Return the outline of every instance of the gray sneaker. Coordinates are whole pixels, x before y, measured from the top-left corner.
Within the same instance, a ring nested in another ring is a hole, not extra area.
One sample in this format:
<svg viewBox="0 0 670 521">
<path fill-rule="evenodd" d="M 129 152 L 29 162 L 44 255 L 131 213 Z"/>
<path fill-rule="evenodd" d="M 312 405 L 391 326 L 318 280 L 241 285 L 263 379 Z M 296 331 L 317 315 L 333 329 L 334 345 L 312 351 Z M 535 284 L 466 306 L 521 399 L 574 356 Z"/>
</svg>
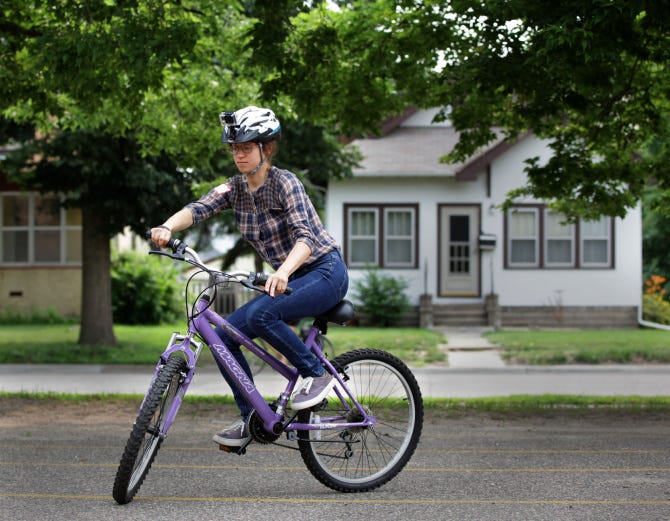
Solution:
<svg viewBox="0 0 670 521">
<path fill-rule="evenodd" d="M 315 406 L 323 401 L 333 387 L 336 381 L 329 373 L 325 372 L 323 375 L 316 377 L 309 377 L 304 379 L 303 384 L 300 389 L 293 394 L 292 401 L 290 406 L 292 410 L 303 410 Z"/>
<path fill-rule="evenodd" d="M 238 420 L 221 432 L 213 436 L 213 441 L 220 445 L 230 447 L 241 447 L 246 445 L 251 439 L 249 429 L 247 423 L 242 420 Z"/>
</svg>

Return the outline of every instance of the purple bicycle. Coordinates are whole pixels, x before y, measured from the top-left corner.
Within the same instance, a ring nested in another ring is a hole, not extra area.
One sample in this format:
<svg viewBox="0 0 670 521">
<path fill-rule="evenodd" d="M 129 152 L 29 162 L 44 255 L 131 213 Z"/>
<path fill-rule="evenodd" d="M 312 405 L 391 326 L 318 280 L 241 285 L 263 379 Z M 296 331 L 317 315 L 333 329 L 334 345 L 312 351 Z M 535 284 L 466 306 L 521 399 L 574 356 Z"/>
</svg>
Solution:
<svg viewBox="0 0 670 521">
<path fill-rule="evenodd" d="M 291 411 L 287 406 L 299 379 L 298 370 L 284 363 L 237 330 L 211 308 L 216 287 L 238 282 L 249 289 L 261 292 L 267 275 L 255 273 L 228 273 L 212 270 L 204 265 L 196 252 L 177 239 L 172 239 L 168 245 L 169 251 L 152 251 L 196 266 L 209 275 L 209 283 L 187 311 L 188 331 L 185 335 L 174 333 L 160 357 L 148 390 L 142 402 L 119 465 L 113 488 L 113 497 L 120 504 L 129 503 L 139 490 L 172 424 L 195 373 L 197 361 L 203 346 L 207 346 L 254 410 L 248 420 L 252 443 L 267 444 L 275 443 L 284 435 L 290 447 L 299 450 L 306 466 L 314 477 L 326 486 L 341 492 L 361 492 L 375 489 L 395 477 L 406 465 L 416 449 L 421 434 L 423 418 L 423 402 L 417 381 L 407 366 L 398 358 L 382 350 L 369 348 L 352 350 L 329 360 L 323 355 L 319 338 L 326 333 L 328 323 L 346 324 L 355 316 L 352 304 L 345 300 L 327 312 L 315 318 L 305 342 L 337 382 L 330 394 L 322 403 L 305 410 Z M 218 326 L 286 379 L 286 386 L 276 399 L 267 402 L 214 331 L 212 325 Z M 245 446 L 230 450 L 244 455 Z"/>
</svg>

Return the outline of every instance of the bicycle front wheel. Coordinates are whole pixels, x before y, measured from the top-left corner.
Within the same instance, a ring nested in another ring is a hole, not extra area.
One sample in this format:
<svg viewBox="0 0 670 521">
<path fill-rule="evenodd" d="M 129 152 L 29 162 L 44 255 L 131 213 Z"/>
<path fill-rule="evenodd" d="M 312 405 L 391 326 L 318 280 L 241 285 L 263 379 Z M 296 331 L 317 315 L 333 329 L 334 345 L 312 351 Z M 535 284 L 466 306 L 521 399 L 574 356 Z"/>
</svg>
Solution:
<svg viewBox="0 0 670 521">
<path fill-rule="evenodd" d="M 117 471 L 113 489 L 113 498 L 120 504 L 125 504 L 131 501 L 141 486 L 162 443 L 165 433 L 163 431 L 167 413 L 176 397 L 186 366 L 186 361 L 177 356 L 173 356 L 163 365 L 149 390 L 141 407 L 128 440 Z"/>
<path fill-rule="evenodd" d="M 372 490 L 388 482 L 402 470 L 414 453 L 421 435 L 423 418 L 423 404 L 420 390 L 415 378 L 409 369 L 402 361 L 390 354 L 376 349 L 360 349 L 342 354 L 333 360 L 334 367 L 345 376 L 347 386 L 360 404 L 376 419 L 376 424 L 370 427 L 335 430 L 325 429 L 299 432 L 298 445 L 304 462 L 314 477 L 330 488 L 344 492 L 362 492 Z M 362 415 L 345 394 L 344 402 L 331 394 L 327 404 L 315 410 L 308 409 L 300 412 L 298 418 L 301 423 L 325 423 L 329 421 L 360 421 Z"/>
</svg>

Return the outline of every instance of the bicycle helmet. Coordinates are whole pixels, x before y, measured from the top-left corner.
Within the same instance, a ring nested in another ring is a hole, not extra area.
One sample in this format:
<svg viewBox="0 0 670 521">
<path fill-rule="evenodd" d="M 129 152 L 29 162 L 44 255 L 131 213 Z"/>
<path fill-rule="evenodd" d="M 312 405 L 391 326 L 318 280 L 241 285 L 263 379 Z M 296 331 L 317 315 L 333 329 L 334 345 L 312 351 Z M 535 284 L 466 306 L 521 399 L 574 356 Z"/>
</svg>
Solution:
<svg viewBox="0 0 670 521">
<path fill-rule="evenodd" d="M 220 121 L 223 127 L 222 142 L 230 144 L 249 142 L 263 143 L 275 140 L 279 140 L 281 133 L 281 126 L 273 111 L 266 108 L 261 108 L 254 106 L 249 106 L 235 111 L 225 111 L 220 114 Z"/>
</svg>

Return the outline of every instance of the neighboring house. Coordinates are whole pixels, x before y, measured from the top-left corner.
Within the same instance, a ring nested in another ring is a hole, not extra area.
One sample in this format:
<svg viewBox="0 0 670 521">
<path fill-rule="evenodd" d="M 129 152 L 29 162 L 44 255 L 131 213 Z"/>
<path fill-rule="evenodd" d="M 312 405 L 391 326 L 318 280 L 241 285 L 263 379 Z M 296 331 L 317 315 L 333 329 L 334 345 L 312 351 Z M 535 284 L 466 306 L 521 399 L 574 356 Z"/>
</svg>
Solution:
<svg viewBox="0 0 670 521">
<path fill-rule="evenodd" d="M 447 123 L 431 124 L 435 111 L 416 111 L 380 137 L 353 141 L 364 157 L 353 178 L 329 183 L 327 197 L 327 230 L 341 242 L 351 277 L 350 294 L 354 294 L 353 281 L 361 279 L 370 266 L 409 282 L 408 294 L 415 310 L 405 321 L 425 325 L 468 325 L 572 327 L 635 327 L 642 298 L 642 230 L 640 206 L 632 209 L 624 219 L 604 217 L 598 221 L 567 225 L 541 201 L 522 200 L 506 213 L 499 208 L 509 190 L 525 185 L 524 160 L 535 155 L 546 161 L 551 152 L 546 143 L 529 134 L 513 142 L 497 141 L 462 165 L 440 164 L 439 158 L 453 149 L 459 134 Z"/>
<path fill-rule="evenodd" d="M 55 310 L 60 316 L 74 317 L 79 315 L 81 302 L 81 267 L 82 257 L 81 244 L 82 226 L 80 209 L 61 209 L 57 195 L 43 196 L 34 192 L 23 192 L 5 182 L 0 175 L 0 310 L 24 314 L 43 312 L 48 309 Z"/>
<path fill-rule="evenodd" d="M 82 226 L 80 209 L 61 209 L 57 195 L 42 195 L 36 192 L 21 191 L 4 181 L 0 175 L 0 312 L 25 315 L 42 314 L 51 309 L 61 317 L 75 318 L 80 316 L 81 306 L 81 279 L 82 257 L 81 244 Z M 127 229 L 112 240 L 113 250 L 120 251 L 134 250 L 145 252 L 149 250 L 147 241 Z M 239 290 L 231 297 L 227 291 L 219 291 L 219 306 L 230 312 L 230 298 L 236 302 L 244 297 Z M 203 253 L 206 264 L 218 269 L 222 256 L 221 249 Z M 253 270 L 253 258 L 246 257 L 239 260 L 231 270 Z M 185 278 L 197 270 L 190 270 L 184 264 Z M 232 238 L 226 244 L 216 244 L 225 249 L 230 246 Z"/>
</svg>

